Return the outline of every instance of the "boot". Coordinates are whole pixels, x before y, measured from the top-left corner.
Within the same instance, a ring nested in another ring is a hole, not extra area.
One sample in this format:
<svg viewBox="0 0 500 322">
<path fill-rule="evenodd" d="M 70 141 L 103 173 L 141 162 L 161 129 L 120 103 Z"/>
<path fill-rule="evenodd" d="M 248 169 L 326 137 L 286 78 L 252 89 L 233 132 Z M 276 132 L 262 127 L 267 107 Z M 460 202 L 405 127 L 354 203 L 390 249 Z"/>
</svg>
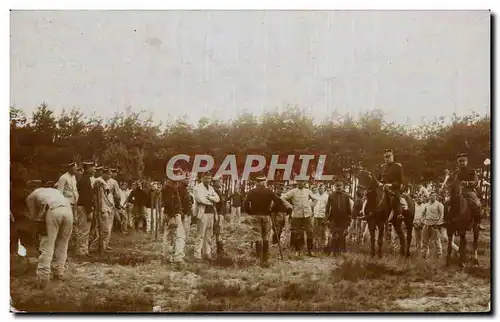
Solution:
<svg viewBox="0 0 500 322">
<path fill-rule="evenodd" d="M 270 267 L 269 262 L 269 241 L 263 241 L 263 245 L 261 261 L 261 267 L 266 268 Z"/>
<path fill-rule="evenodd" d="M 216 242 L 216 247 L 217 255 L 219 256 L 223 255 L 224 251 L 223 246 L 223 242 L 219 240 L 217 241 Z"/>
<path fill-rule="evenodd" d="M 307 244 L 308 256 L 313 257 L 315 257 L 315 255 L 313 251 L 313 240 L 311 239 L 307 239 Z"/>
<path fill-rule="evenodd" d="M 255 242 L 256 252 L 256 257 L 259 258 L 261 257 L 262 251 L 262 241 L 257 241 Z"/>
</svg>

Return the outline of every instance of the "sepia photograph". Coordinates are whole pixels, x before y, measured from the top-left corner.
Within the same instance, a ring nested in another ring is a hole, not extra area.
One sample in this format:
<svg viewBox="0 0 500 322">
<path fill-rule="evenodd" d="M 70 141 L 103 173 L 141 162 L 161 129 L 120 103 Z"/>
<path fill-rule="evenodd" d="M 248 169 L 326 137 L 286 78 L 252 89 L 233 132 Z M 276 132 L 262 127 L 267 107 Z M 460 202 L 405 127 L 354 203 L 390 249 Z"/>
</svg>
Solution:
<svg viewBox="0 0 500 322">
<path fill-rule="evenodd" d="M 10 58 L 10 313 L 207 313 L 307 312 L 312 313 L 492 313 L 492 86 L 492 12 L 488 10 L 10 10 Z"/>
</svg>

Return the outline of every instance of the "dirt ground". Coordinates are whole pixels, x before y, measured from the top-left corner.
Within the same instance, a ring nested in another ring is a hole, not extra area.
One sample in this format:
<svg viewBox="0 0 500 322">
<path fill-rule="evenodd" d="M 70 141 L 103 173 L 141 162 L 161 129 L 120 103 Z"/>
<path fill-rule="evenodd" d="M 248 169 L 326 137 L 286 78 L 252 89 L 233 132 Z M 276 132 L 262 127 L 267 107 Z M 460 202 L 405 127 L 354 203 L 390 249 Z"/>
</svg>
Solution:
<svg viewBox="0 0 500 322">
<path fill-rule="evenodd" d="M 284 245 L 285 261 L 280 260 L 276 244 L 271 247 L 272 268 L 263 269 L 250 252 L 250 243 L 242 239 L 250 228 L 244 221 L 239 225 L 227 225 L 224 230 L 225 249 L 228 255 L 222 261 L 212 263 L 206 262 L 198 263 L 191 261 L 196 227 L 192 225 L 191 234 L 187 242 L 187 262 L 182 268 L 162 261 L 161 243 L 148 233 L 138 233 L 126 236 L 115 234 L 112 238 L 113 249 L 102 258 L 85 261 L 69 258 L 67 282 L 52 281 L 49 288 L 45 290 L 37 289 L 35 276 L 36 258 L 15 258 L 11 268 L 11 294 L 12 306 L 19 311 L 38 312 L 126 312 L 269 311 L 293 311 L 378 312 L 382 311 L 431 312 L 484 312 L 490 310 L 491 289 L 490 278 L 490 230 L 482 231 L 479 244 L 479 267 L 468 266 L 464 271 L 460 271 L 455 263 L 446 269 L 444 259 L 433 256 L 425 259 L 414 253 L 410 259 L 402 259 L 387 246 L 382 259 L 372 259 L 368 254 L 368 245 L 360 246 L 350 241 L 348 245 L 350 251 L 343 256 L 335 257 L 321 255 L 292 260 L 289 249 Z M 470 251 L 472 238 L 470 234 L 468 246 Z"/>
</svg>

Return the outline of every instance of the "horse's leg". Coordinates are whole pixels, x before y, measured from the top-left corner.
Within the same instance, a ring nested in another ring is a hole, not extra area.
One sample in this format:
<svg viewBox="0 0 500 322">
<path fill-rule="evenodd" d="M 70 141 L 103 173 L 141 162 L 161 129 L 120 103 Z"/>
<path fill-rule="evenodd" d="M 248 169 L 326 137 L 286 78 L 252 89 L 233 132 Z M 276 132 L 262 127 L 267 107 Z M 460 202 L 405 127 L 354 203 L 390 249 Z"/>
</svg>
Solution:
<svg viewBox="0 0 500 322">
<path fill-rule="evenodd" d="M 461 268 L 465 268 L 466 262 L 466 233 L 464 229 L 461 231 L 460 232 L 460 244 L 459 248 L 460 256 L 459 264 Z"/>
<path fill-rule="evenodd" d="M 371 254 L 373 258 L 375 255 L 375 223 L 371 221 L 369 222 L 368 223 L 368 227 L 370 235 L 370 238 Z"/>
<path fill-rule="evenodd" d="M 474 265 L 476 268 L 479 264 L 478 255 L 478 246 L 479 230 L 479 226 L 476 224 L 475 223 L 473 230 L 473 241 L 474 259 Z"/>
<path fill-rule="evenodd" d="M 410 256 L 410 252 L 411 244 L 413 236 L 413 220 L 409 220 L 409 219 L 405 221 L 406 233 L 406 254 L 404 254 L 408 257 Z"/>
<path fill-rule="evenodd" d="M 405 255 L 405 240 L 403 231 L 401 226 L 402 224 L 401 220 L 397 219 L 393 222 L 393 226 L 399 239 L 400 245 L 400 255 L 403 256 Z"/>
<path fill-rule="evenodd" d="M 450 258 L 452 251 L 453 232 L 452 230 L 453 229 L 447 228 L 447 237 L 448 235 L 447 248 L 446 265 L 447 266 L 449 266 L 450 262 Z"/>
<path fill-rule="evenodd" d="M 384 232 L 385 224 L 384 222 L 380 222 L 378 225 L 379 232 L 378 237 L 378 257 L 381 258 L 382 256 L 382 251 L 384 236 Z"/>
</svg>

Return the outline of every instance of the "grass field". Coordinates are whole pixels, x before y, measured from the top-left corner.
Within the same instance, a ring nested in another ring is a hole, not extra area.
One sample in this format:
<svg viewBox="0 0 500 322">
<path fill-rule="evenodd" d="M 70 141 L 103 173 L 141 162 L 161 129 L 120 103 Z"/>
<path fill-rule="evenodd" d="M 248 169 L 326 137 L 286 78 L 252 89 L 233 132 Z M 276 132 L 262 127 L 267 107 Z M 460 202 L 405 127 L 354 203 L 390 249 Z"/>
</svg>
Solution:
<svg viewBox="0 0 500 322">
<path fill-rule="evenodd" d="M 139 312 L 257 311 L 344 311 L 361 312 L 401 311 L 436 312 L 489 312 L 491 294 L 490 275 L 490 230 L 481 232 L 479 251 L 480 267 L 467 267 L 465 271 L 459 271 L 457 264 L 445 269 L 444 258 L 434 258 L 422 259 L 414 253 L 410 259 L 403 260 L 387 247 L 383 259 L 372 259 L 368 254 L 368 245 L 360 247 L 351 243 L 347 254 L 337 258 L 321 256 L 315 258 L 305 257 L 301 260 L 288 259 L 289 252 L 285 244 L 285 261 L 280 261 L 276 245 L 271 247 L 272 268 L 262 269 L 250 253 L 250 243 L 240 239 L 249 228 L 244 222 L 238 226 L 226 226 L 224 232 L 225 248 L 229 256 L 220 263 L 186 263 L 184 267 L 178 267 L 162 262 L 161 242 L 155 242 L 149 234 L 138 234 L 127 236 L 114 235 L 112 239 L 113 250 L 102 258 L 87 262 L 73 260 L 69 261 L 68 280 L 64 282 L 53 281 L 47 290 L 36 289 L 35 261 L 16 259 L 11 270 L 11 292 L 12 304 L 17 310 L 32 312 Z M 192 226 L 191 235 L 187 242 L 187 259 L 192 256 L 195 226 Z"/>
</svg>

